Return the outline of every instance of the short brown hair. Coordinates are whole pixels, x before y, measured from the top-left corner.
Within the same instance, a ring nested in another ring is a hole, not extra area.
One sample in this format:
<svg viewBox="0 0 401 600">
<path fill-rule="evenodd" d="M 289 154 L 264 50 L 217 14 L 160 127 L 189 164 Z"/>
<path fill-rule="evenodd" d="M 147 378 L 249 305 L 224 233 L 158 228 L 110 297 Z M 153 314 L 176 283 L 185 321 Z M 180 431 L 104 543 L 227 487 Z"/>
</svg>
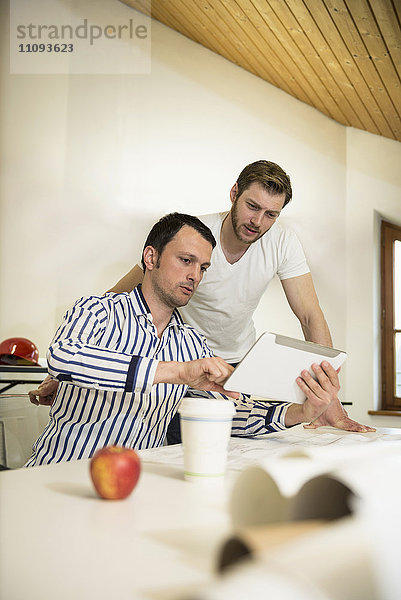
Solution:
<svg viewBox="0 0 401 600">
<path fill-rule="evenodd" d="M 273 195 L 285 194 L 284 206 L 289 203 L 292 197 L 292 191 L 290 178 L 280 166 L 275 163 L 264 160 L 260 160 L 247 165 L 241 172 L 236 182 L 238 187 L 237 198 L 254 183 L 258 183 Z"/>
<path fill-rule="evenodd" d="M 204 239 L 210 243 L 213 250 L 216 245 L 216 241 L 210 229 L 199 219 L 194 216 L 186 214 L 174 212 L 163 216 L 152 228 L 145 242 L 143 250 L 148 246 L 154 247 L 157 251 L 160 258 L 165 247 L 174 237 L 184 225 L 190 226 L 200 234 Z M 146 269 L 143 256 L 144 252 L 142 252 L 142 266 L 144 273 Z"/>
</svg>

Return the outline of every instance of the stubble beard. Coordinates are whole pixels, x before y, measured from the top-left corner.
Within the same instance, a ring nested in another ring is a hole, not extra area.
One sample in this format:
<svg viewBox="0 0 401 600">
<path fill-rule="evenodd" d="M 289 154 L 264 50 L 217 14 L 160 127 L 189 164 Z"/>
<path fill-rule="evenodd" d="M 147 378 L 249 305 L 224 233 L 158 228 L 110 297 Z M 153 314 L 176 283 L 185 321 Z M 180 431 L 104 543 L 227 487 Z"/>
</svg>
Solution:
<svg viewBox="0 0 401 600">
<path fill-rule="evenodd" d="M 236 199 L 233 204 L 231 211 L 231 220 L 234 233 L 238 241 L 249 246 L 258 240 L 264 234 L 258 234 L 254 239 L 250 240 L 243 237 L 240 232 L 240 228 L 238 218 L 238 207 L 237 205 L 238 199 Z"/>
<path fill-rule="evenodd" d="M 186 305 L 191 297 L 179 299 L 178 294 L 176 295 L 172 292 L 167 290 L 158 283 L 157 279 L 153 281 L 153 287 L 154 291 L 158 298 L 164 305 L 168 307 L 172 310 L 182 307 Z"/>
</svg>

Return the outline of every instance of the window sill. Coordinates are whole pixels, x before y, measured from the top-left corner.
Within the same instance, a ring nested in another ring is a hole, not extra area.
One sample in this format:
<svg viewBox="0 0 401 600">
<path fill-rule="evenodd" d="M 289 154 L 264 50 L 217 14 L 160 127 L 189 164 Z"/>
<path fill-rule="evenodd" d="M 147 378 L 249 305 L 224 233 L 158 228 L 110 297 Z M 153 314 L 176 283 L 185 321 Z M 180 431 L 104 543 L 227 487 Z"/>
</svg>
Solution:
<svg viewBox="0 0 401 600">
<path fill-rule="evenodd" d="M 401 417 L 401 409 L 400 411 L 388 410 L 369 410 L 368 413 L 369 415 L 382 416 L 392 416 Z"/>
</svg>

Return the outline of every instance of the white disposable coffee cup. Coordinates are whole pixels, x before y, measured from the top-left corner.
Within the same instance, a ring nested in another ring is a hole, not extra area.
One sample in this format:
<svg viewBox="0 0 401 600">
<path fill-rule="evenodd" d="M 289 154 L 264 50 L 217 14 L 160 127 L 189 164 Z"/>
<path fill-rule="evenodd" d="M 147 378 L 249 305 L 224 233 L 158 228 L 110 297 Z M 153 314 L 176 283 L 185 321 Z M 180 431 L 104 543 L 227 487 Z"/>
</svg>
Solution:
<svg viewBox="0 0 401 600">
<path fill-rule="evenodd" d="M 227 455 L 233 416 L 235 412 L 235 407 L 232 401 L 220 399 L 194 398 L 183 398 L 179 410 L 181 418 L 181 429 L 184 452 L 184 476 L 186 480 L 197 481 L 223 478 L 226 470 Z"/>
</svg>

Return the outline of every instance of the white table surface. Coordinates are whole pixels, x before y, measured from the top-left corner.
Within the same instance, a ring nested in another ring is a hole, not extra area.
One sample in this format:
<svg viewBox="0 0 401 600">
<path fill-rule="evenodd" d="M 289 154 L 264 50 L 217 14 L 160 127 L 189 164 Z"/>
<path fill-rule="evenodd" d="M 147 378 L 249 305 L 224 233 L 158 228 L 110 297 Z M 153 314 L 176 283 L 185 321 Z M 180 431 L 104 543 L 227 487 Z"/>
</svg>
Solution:
<svg viewBox="0 0 401 600">
<path fill-rule="evenodd" d="M 138 485 L 130 497 L 121 501 L 103 501 L 96 496 L 89 475 L 89 460 L 0 472 L 0 598 L 7 600 L 26 600 L 103 599 L 168 600 L 191 597 L 201 585 L 213 582 L 217 552 L 232 530 L 227 508 L 230 491 L 239 469 L 254 461 L 292 446 L 361 443 L 379 443 L 386 440 L 401 439 L 401 429 L 382 429 L 377 433 L 360 436 L 326 428 L 313 431 L 297 427 L 262 440 L 232 438 L 229 455 L 229 468 L 224 483 L 194 483 L 183 481 L 182 446 L 174 446 L 141 452 L 142 472 Z"/>
</svg>

